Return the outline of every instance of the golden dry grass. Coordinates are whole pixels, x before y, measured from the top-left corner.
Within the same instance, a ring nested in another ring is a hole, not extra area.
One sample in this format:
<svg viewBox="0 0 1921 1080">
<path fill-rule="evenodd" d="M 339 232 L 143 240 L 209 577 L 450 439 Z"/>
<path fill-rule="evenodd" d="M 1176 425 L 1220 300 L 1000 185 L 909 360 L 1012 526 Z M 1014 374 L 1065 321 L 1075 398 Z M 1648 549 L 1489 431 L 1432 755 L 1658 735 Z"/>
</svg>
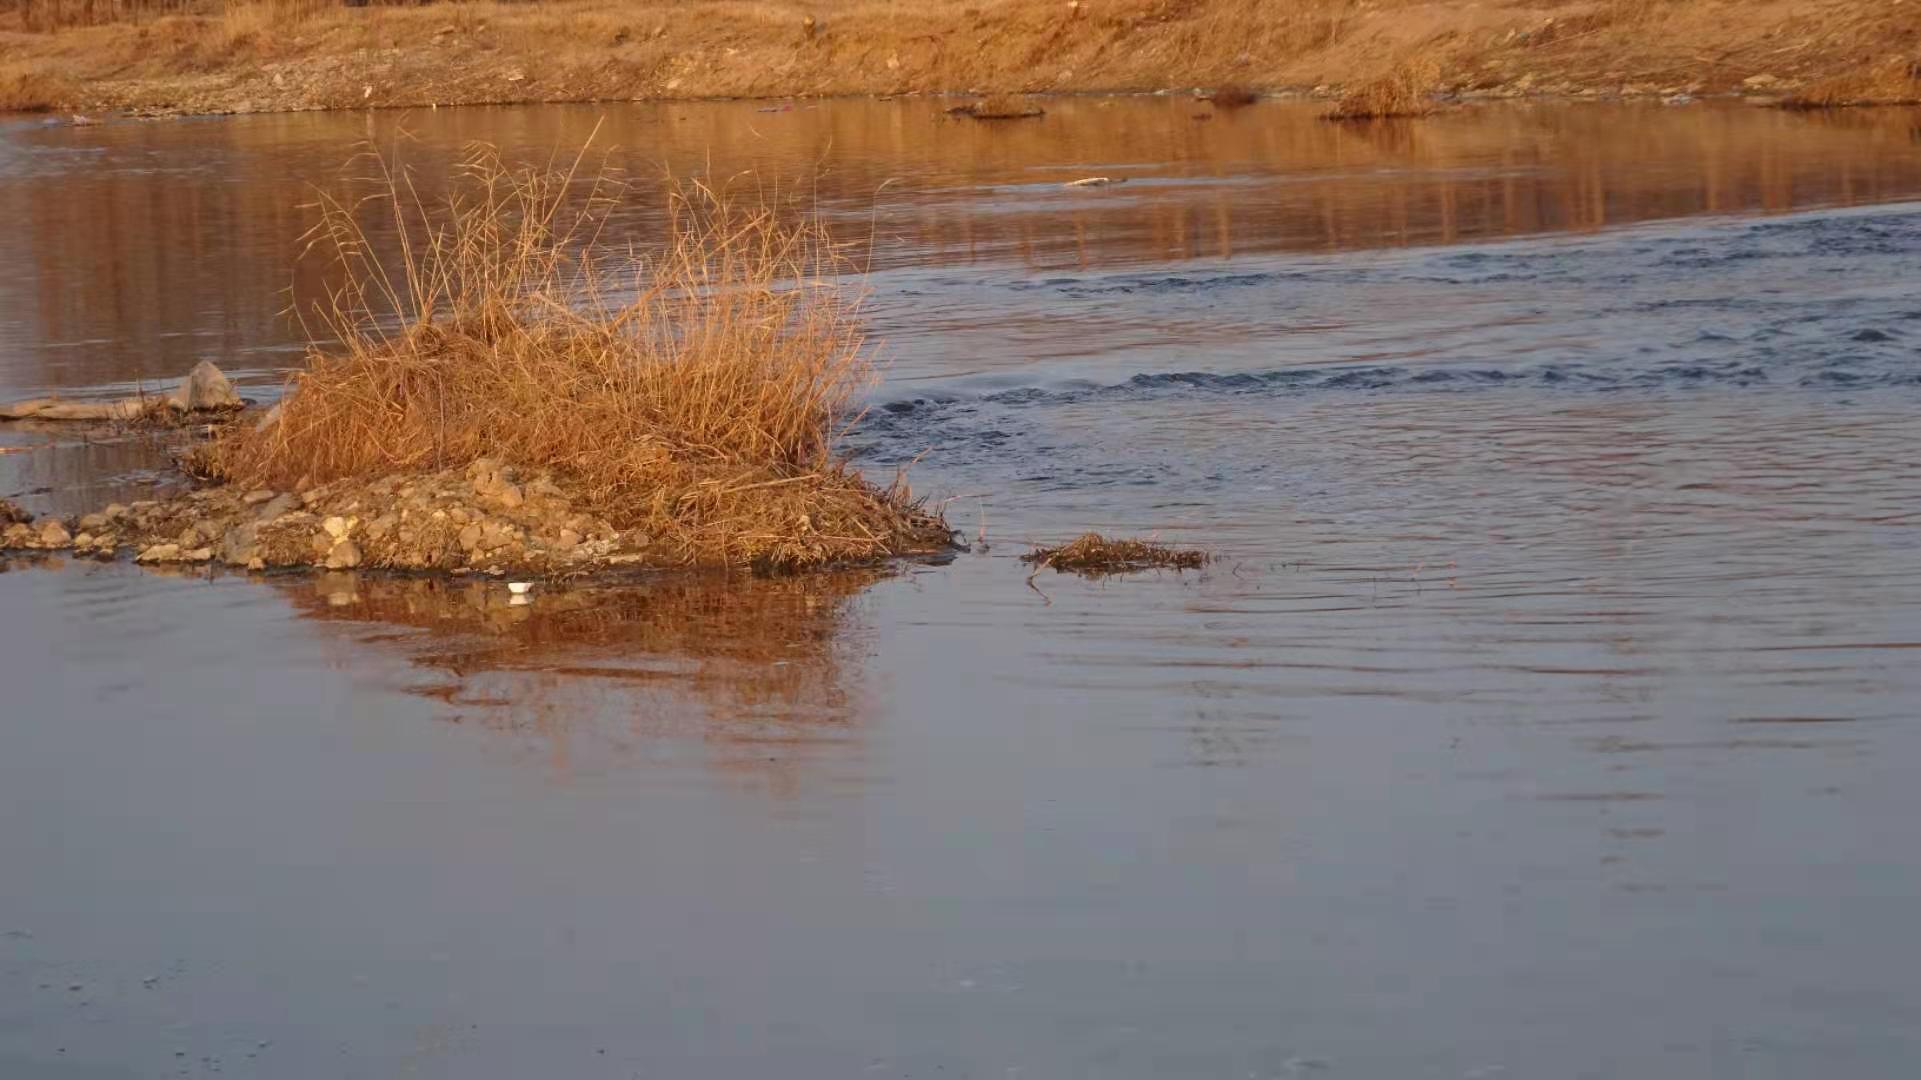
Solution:
<svg viewBox="0 0 1921 1080">
<path fill-rule="evenodd" d="M 1324 115 L 1329 120 L 1362 120 L 1417 117 L 1430 114 L 1436 109 L 1431 96 L 1439 81 L 1439 66 L 1431 57 L 1417 56 L 1403 61 L 1382 77 L 1363 83 L 1340 98 Z"/>
<path fill-rule="evenodd" d="M 1023 561 L 1035 566 L 1036 572 L 1046 568 L 1092 576 L 1159 568 L 1196 569 L 1206 564 L 1210 556 L 1201 550 L 1177 548 L 1149 541 L 1105 537 L 1091 531 L 1061 546 L 1037 548 L 1021 557 Z"/>
<path fill-rule="evenodd" d="M 783 567 L 824 565 L 944 546 L 946 525 L 921 509 L 903 483 L 878 489 L 845 464 L 834 445 L 873 376 L 855 298 L 838 278 L 846 260 L 822 227 L 752 195 L 693 184 L 672 193 L 666 239 L 647 253 L 616 250 L 603 242 L 601 228 L 628 195 L 610 175 L 511 167 L 482 146 L 461 165 L 444 204 L 427 205 L 409 176 L 376 157 L 361 195 L 325 198 L 311 246 L 338 261 L 340 286 L 311 309 L 337 347 L 313 353 L 291 384 L 277 424 L 238 424 L 209 446 L 200 466 L 230 483 L 275 488 L 461 466 L 483 457 L 557 473 L 577 502 L 614 522 L 673 542 L 689 563 Z M 376 213 L 403 242 L 390 251 L 372 245 L 361 221 Z"/>
<path fill-rule="evenodd" d="M 78 87 L 64 75 L 37 64 L 0 63 L 0 112 L 43 112 L 67 106 L 78 98 Z"/>
<path fill-rule="evenodd" d="M 207 6 L 199 0 L 0 0 L 0 15 L 13 19 L 24 29 L 40 32 L 68 28 L 130 22 L 171 14 L 183 14 Z"/>
<path fill-rule="evenodd" d="M 1782 107 L 1794 109 L 1817 109 L 1865 106 L 1906 105 L 1921 104 L 1921 58 L 1896 56 L 1875 65 L 1813 83 L 1782 101 Z"/>
</svg>

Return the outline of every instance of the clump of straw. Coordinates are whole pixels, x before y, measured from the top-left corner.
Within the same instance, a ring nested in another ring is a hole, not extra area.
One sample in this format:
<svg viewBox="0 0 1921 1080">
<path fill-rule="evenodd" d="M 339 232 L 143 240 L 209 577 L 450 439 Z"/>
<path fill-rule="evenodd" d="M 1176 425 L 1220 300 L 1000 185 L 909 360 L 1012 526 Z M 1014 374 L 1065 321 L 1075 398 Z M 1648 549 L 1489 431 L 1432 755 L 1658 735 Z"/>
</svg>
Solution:
<svg viewBox="0 0 1921 1080">
<path fill-rule="evenodd" d="M 337 261 L 337 285 L 313 307 L 332 346 L 312 349 L 272 424 L 237 424 L 201 455 L 204 469 L 231 483 L 276 488 L 458 467 L 484 457 L 555 473 L 574 500 L 623 528 L 640 528 L 671 543 L 687 563 L 797 567 L 859 560 L 945 545 L 948 531 L 901 484 L 879 489 L 850 468 L 834 447 L 873 376 L 855 297 L 838 281 L 845 255 L 817 222 L 724 189 L 690 183 L 671 190 L 664 239 L 647 252 L 619 251 L 603 241 L 603 225 L 630 195 L 609 173 L 510 167 L 492 148 L 479 147 L 450 176 L 448 196 L 430 204 L 407 174 L 372 156 L 371 193 L 323 198 L 310 245 Z M 377 216 L 397 240 L 375 245 L 361 220 Z"/>
<path fill-rule="evenodd" d="M 1205 551 L 1178 548 L 1153 542 L 1131 539 L 1111 539 L 1089 532 L 1061 546 L 1038 548 L 1022 556 L 1022 561 L 1034 565 L 1036 572 L 1046 568 L 1092 576 L 1159 568 L 1196 569 L 1206 564 L 1210 557 Z"/>
<path fill-rule="evenodd" d="M 1342 121 L 1417 117 L 1429 115 L 1435 108 L 1431 95 L 1439 80 L 1439 66 L 1427 57 L 1414 57 L 1399 63 L 1384 76 L 1359 85 L 1342 97 L 1324 115 L 1324 119 Z"/>
</svg>

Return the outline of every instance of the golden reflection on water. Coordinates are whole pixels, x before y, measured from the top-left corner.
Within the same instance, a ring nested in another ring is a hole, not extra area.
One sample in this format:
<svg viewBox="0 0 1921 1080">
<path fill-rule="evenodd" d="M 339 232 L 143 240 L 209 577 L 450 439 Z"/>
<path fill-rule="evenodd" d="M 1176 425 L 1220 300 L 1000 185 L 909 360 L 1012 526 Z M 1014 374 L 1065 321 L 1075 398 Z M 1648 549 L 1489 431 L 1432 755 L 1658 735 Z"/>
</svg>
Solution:
<svg viewBox="0 0 1921 1080">
<path fill-rule="evenodd" d="M 17 130 L 4 137 L 24 152 L 0 160 L 0 213 L 23 226 L 0 235 L 0 255 L 14 279 L 0 294 L 0 393 L 173 377 L 204 356 L 247 371 L 291 365 L 300 336 L 282 316 L 289 286 L 313 296 L 318 267 L 292 265 L 315 185 L 331 181 L 364 140 L 399 148 L 427 192 L 471 139 L 499 143 L 510 156 L 544 157 L 594 137 L 644 190 L 665 171 L 800 188 L 851 237 L 873 235 L 876 267 L 1006 261 L 1039 270 L 1432 243 L 1610 226 L 1700 213 L 1768 212 L 1909 198 L 1921 191 L 1921 113 L 1906 109 L 1805 115 L 1739 106 L 1514 105 L 1468 108 L 1423 121 L 1348 125 L 1320 122 L 1312 105 L 1273 103 L 1217 115 L 1184 98 L 1056 99 L 1041 120 L 992 125 L 944 117 L 939 100 L 826 101 L 765 114 L 752 102 L 459 109 L 403 114 L 315 114 Z M 657 226 L 659 199 L 642 194 L 614 239 L 644 241 Z M 1068 190 L 1062 182 L 1094 174 L 1128 178 L 1124 186 Z"/>
<path fill-rule="evenodd" d="M 271 581 L 302 617 L 340 626 L 353 642 L 404 656 L 429 678 L 408 683 L 407 691 L 444 703 L 446 720 L 521 739 L 544 755 L 554 775 L 564 778 L 699 746 L 699 765 L 781 796 L 818 780 L 816 766 L 844 771 L 860 736 L 861 692 L 852 601 L 884 571 L 853 571 L 779 578 L 672 574 L 629 584 L 540 589 L 521 599 L 502 582 L 331 574 Z"/>
</svg>

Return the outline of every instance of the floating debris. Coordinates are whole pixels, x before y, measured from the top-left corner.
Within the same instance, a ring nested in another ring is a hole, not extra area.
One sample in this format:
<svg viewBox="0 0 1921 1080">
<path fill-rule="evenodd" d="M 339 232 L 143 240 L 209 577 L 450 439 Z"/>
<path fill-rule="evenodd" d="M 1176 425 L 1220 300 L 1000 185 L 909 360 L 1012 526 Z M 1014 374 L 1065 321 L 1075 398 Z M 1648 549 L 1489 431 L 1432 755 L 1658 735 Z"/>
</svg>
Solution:
<svg viewBox="0 0 1921 1080">
<path fill-rule="evenodd" d="M 1228 85 L 1216 88 L 1212 92 L 1200 95 L 1200 99 L 1208 101 L 1218 109 L 1233 109 L 1255 104 L 1259 99 L 1259 95 L 1254 91 L 1245 87 Z"/>
<path fill-rule="evenodd" d="M 1149 541 L 1130 539 L 1111 539 L 1089 532 L 1066 544 L 1055 547 L 1040 547 L 1021 557 L 1023 562 L 1034 565 L 1036 573 L 1050 567 L 1058 571 L 1094 576 L 1149 569 L 1199 569 L 1210 560 L 1208 553 L 1197 549 L 1184 549 Z"/>
<path fill-rule="evenodd" d="M 182 422 L 207 419 L 211 414 L 232 415 L 245 406 L 226 375 L 215 364 L 202 360 L 184 377 L 175 392 L 167 395 L 144 395 L 111 401 L 70 401 L 54 396 L 0 405 L 0 421 L 112 421 L 159 426 L 176 426 Z"/>
<path fill-rule="evenodd" d="M 966 116 L 979 120 L 1002 120 L 1038 118 L 1046 114 L 1044 109 L 1028 100 L 1009 96 L 998 95 L 985 98 L 979 101 L 953 107 L 947 110 L 949 115 Z"/>
</svg>

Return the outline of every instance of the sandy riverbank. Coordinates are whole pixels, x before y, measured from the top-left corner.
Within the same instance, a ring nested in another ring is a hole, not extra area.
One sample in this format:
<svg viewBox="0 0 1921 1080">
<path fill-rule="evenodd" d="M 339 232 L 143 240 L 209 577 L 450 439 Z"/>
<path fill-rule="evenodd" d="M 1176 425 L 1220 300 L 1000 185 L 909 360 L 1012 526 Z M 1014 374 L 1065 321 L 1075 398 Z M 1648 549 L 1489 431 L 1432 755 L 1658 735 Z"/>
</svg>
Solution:
<svg viewBox="0 0 1921 1080">
<path fill-rule="evenodd" d="M 1450 0 L 1308 0 L 1283 6 L 1241 0 L 986 0 L 971 5 L 865 0 L 566 0 L 537 4 L 471 3 L 352 8 L 303 0 L 276 1 L 48 30 L 15 12 L 0 16 L 0 108 L 164 114 L 675 98 L 991 92 L 1138 92 L 1224 86 L 1332 96 L 1414 61 L 1433 71 L 1437 92 L 1492 96 L 1778 95 L 1878 74 L 1876 96 L 1898 98 L 1916 85 L 1908 66 L 1921 56 L 1921 19 L 1908 5 L 1872 0 L 1554 0 L 1506 5 Z"/>
</svg>

